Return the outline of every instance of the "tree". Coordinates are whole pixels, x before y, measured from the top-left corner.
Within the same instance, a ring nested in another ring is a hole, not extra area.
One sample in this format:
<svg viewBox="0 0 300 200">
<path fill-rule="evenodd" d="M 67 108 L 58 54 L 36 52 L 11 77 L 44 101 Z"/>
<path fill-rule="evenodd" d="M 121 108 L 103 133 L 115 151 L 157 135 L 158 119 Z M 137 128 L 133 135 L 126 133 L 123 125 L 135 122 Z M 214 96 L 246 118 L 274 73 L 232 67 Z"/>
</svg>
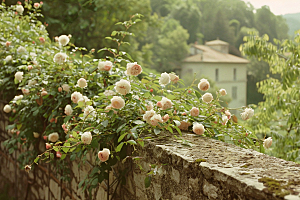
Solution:
<svg viewBox="0 0 300 200">
<path fill-rule="evenodd" d="M 268 63 L 269 64 L 271 73 L 280 75 L 280 79 L 271 77 L 258 83 L 259 91 L 264 95 L 265 101 L 258 104 L 258 106 L 255 117 L 251 120 L 250 120 L 248 125 L 252 127 L 256 133 L 261 133 L 265 137 L 268 135 L 272 135 L 275 144 L 273 149 L 269 153 L 272 155 L 282 158 L 299 162 L 300 160 L 299 152 L 300 132 L 300 113 L 299 98 L 300 82 L 299 77 L 300 73 L 299 66 L 299 57 L 300 51 L 298 47 L 300 43 L 299 31 L 294 40 L 285 40 L 281 42 L 275 39 L 275 45 L 269 42 L 269 37 L 265 35 L 259 38 L 258 34 L 252 35 L 246 38 L 246 42 L 242 47 L 243 53 L 247 55 L 255 57 Z"/>
</svg>

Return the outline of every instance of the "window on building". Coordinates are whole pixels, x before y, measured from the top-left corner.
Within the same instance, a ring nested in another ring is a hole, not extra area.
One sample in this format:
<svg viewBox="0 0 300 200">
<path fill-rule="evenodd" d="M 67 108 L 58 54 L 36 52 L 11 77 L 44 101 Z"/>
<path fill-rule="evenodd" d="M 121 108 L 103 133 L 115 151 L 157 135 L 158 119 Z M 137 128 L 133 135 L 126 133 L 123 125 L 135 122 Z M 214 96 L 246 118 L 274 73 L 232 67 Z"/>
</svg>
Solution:
<svg viewBox="0 0 300 200">
<path fill-rule="evenodd" d="M 233 79 L 236 80 L 236 68 L 234 68 L 233 73 Z"/>
<path fill-rule="evenodd" d="M 237 99 L 237 86 L 233 86 L 232 89 L 232 99 Z"/>
<path fill-rule="evenodd" d="M 219 81 L 219 69 L 216 69 L 215 72 L 215 81 Z"/>
</svg>

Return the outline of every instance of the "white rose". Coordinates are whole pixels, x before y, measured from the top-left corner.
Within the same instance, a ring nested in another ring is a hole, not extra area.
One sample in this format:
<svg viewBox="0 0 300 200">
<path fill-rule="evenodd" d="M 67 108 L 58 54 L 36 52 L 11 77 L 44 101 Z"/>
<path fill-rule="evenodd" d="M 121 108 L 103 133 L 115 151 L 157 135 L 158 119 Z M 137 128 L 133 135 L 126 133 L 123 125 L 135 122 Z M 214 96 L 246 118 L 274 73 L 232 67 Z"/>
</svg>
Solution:
<svg viewBox="0 0 300 200">
<path fill-rule="evenodd" d="M 125 106 L 125 102 L 123 98 L 116 96 L 114 96 L 111 100 L 111 105 L 113 108 L 120 109 L 124 107 Z"/>
<path fill-rule="evenodd" d="M 14 101 L 17 101 L 22 99 L 23 97 L 23 95 L 18 95 L 14 97 Z"/>
<path fill-rule="evenodd" d="M 104 95 L 107 96 L 113 96 L 117 94 L 113 91 L 111 90 L 105 90 Z"/>
<path fill-rule="evenodd" d="M 16 10 L 19 14 L 23 14 L 24 9 L 22 5 L 18 5 L 16 6 Z"/>
<path fill-rule="evenodd" d="M 210 103 L 213 99 L 213 97 L 211 93 L 206 93 L 202 96 L 202 100 L 206 103 Z"/>
<path fill-rule="evenodd" d="M 29 80 L 28 83 L 29 88 L 30 87 L 38 83 L 37 82 L 36 80 Z"/>
<path fill-rule="evenodd" d="M 22 88 L 22 92 L 24 95 L 28 95 L 30 93 L 29 89 Z"/>
<path fill-rule="evenodd" d="M 8 56 L 3 60 L 6 62 L 12 61 L 12 56 L 10 55 Z"/>
<path fill-rule="evenodd" d="M 92 140 L 92 137 L 91 132 L 84 132 L 81 136 L 81 141 L 85 144 L 90 144 Z"/>
<path fill-rule="evenodd" d="M 102 71 L 110 71 L 113 65 L 114 64 L 110 61 L 99 61 L 98 65 L 98 69 Z"/>
<path fill-rule="evenodd" d="M 151 111 L 146 111 L 146 112 L 143 116 L 143 120 L 144 120 L 148 123 L 150 123 L 150 120 L 152 117 L 153 116 L 156 114 L 154 110 L 149 110 Z"/>
<path fill-rule="evenodd" d="M 20 53 L 25 53 L 26 51 L 26 50 L 23 46 L 19 46 L 21 47 L 18 47 L 17 52 Z"/>
<path fill-rule="evenodd" d="M 162 118 L 160 114 L 154 114 L 150 119 L 150 121 L 151 125 L 156 126 L 159 124 L 157 123 L 162 123 L 163 122 Z"/>
<path fill-rule="evenodd" d="M 44 91 L 41 92 L 42 97 L 43 96 L 45 96 L 49 93 L 48 92 L 44 90 Z"/>
<path fill-rule="evenodd" d="M 169 115 L 167 114 L 162 117 L 163 122 L 167 122 L 169 119 Z"/>
<path fill-rule="evenodd" d="M 148 112 L 149 111 L 153 109 L 153 103 L 152 102 L 148 102 L 145 106 Z"/>
<path fill-rule="evenodd" d="M 171 82 L 176 83 L 179 81 L 179 76 L 177 76 L 177 75 L 173 73 L 169 73 L 170 78 Z"/>
<path fill-rule="evenodd" d="M 69 40 L 70 40 L 68 36 L 64 35 L 60 35 L 62 36 L 59 36 L 58 40 L 59 42 L 62 46 L 66 46 L 69 42 Z"/>
<path fill-rule="evenodd" d="M 241 118 L 244 120 L 246 120 L 250 118 L 254 115 L 254 110 L 251 108 L 246 108 L 242 114 L 241 112 Z"/>
<path fill-rule="evenodd" d="M 67 92 L 71 91 L 70 90 L 70 86 L 67 84 L 63 84 L 62 87 L 63 90 Z"/>
<path fill-rule="evenodd" d="M 230 111 L 226 110 L 225 113 L 225 114 L 228 118 L 229 120 L 231 118 L 231 114 Z"/>
<path fill-rule="evenodd" d="M 65 53 L 57 53 L 54 57 L 53 59 L 55 63 L 59 64 L 63 64 L 65 61 L 66 63 L 66 61 L 68 57 Z"/>
<path fill-rule="evenodd" d="M 109 159 L 110 151 L 109 149 L 105 148 L 103 150 L 98 152 L 98 157 L 102 163 L 103 162 L 104 162 L 108 160 Z"/>
<path fill-rule="evenodd" d="M 228 119 L 227 115 L 222 115 L 222 124 L 225 125 L 226 125 L 227 121 L 228 123 Z"/>
<path fill-rule="evenodd" d="M 162 85 L 166 85 L 170 83 L 170 77 L 168 73 L 164 72 L 163 74 L 162 72 L 160 79 L 159 78 L 159 83 Z"/>
<path fill-rule="evenodd" d="M 80 78 L 77 82 L 77 83 L 80 88 L 83 88 L 87 86 L 87 82 L 84 78 Z"/>
<path fill-rule="evenodd" d="M 227 93 L 225 89 L 220 89 L 220 91 L 219 91 L 222 96 L 225 96 Z"/>
<path fill-rule="evenodd" d="M 92 118 L 96 117 L 95 108 L 94 110 L 93 106 L 87 106 L 84 110 L 84 112 L 83 117 Z"/>
<path fill-rule="evenodd" d="M 161 101 L 162 106 L 161 109 L 164 110 L 168 109 L 172 107 L 172 103 L 171 100 L 165 97 L 163 97 Z"/>
<path fill-rule="evenodd" d="M 17 73 L 16 71 L 15 78 L 15 79 L 19 81 L 20 83 L 22 81 L 23 77 L 23 72 L 18 71 Z"/>
<path fill-rule="evenodd" d="M 198 123 L 194 123 L 193 126 L 193 132 L 197 134 L 198 135 L 202 135 L 203 134 L 205 130 L 203 125 Z"/>
<path fill-rule="evenodd" d="M 210 85 L 208 81 L 206 80 L 208 79 L 201 79 L 198 85 L 198 87 L 201 91 L 205 91 L 209 89 Z"/>
<path fill-rule="evenodd" d="M 55 142 L 59 139 L 59 136 L 57 132 L 53 132 L 55 133 L 51 133 L 48 137 L 48 140 L 54 143 Z"/>
<path fill-rule="evenodd" d="M 36 132 L 33 132 L 33 134 L 34 138 L 38 138 L 40 134 Z"/>
<path fill-rule="evenodd" d="M 199 115 L 199 109 L 195 107 L 193 107 L 190 111 L 191 116 L 194 116 L 195 117 Z"/>
<path fill-rule="evenodd" d="M 30 52 L 30 56 L 34 58 L 38 55 L 37 54 L 33 52 Z"/>
<path fill-rule="evenodd" d="M 72 114 L 73 110 L 71 106 L 71 104 L 70 106 L 69 104 L 65 106 L 65 110 L 64 113 L 69 116 Z"/>
<path fill-rule="evenodd" d="M 126 80 L 123 79 L 121 80 L 116 83 L 115 90 L 120 94 L 125 95 L 129 93 L 131 89 L 131 87 L 130 82 L 129 82 Z"/>
<path fill-rule="evenodd" d="M 269 137 L 268 138 L 264 140 L 263 144 L 264 148 L 270 148 L 270 147 L 272 144 L 272 139 L 273 138 Z"/>
<path fill-rule="evenodd" d="M 11 111 L 11 106 L 7 104 L 7 105 L 4 106 L 3 111 L 6 113 L 10 113 Z"/>
<path fill-rule="evenodd" d="M 77 101 L 79 102 L 83 102 L 84 104 L 84 105 L 91 100 L 87 98 L 89 97 L 85 96 L 83 96 Z"/>
<path fill-rule="evenodd" d="M 82 97 L 82 94 L 79 92 L 73 92 L 71 95 L 71 99 L 74 103 L 78 103 L 79 99 L 83 98 Z"/>
<path fill-rule="evenodd" d="M 127 69 L 126 74 L 129 75 L 136 76 L 142 73 L 142 68 L 141 66 L 136 63 L 138 62 L 133 62 L 135 63 L 128 63 L 127 65 Z"/>
</svg>

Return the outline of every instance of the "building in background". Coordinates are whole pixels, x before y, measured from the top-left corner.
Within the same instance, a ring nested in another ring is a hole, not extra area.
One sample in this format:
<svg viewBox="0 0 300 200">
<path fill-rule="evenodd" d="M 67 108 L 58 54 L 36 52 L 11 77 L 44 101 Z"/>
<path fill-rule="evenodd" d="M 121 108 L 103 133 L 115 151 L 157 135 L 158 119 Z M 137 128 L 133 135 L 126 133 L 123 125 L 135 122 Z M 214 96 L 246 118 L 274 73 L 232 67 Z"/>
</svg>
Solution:
<svg viewBox="0 0 300 200">
<path fill-rule="evenodd" d="M 197 77 L 206 77 L 211 80 L 215 81 L 217 87 L 226 89 L 227 93 L 232 99 L 228 106 L 233 108 L 237 107 L 246 106 L 247 92 L 247 65 L 249 61 L 243 58 L 239 57 L 229 54 L 229 44 L 225 42 L 218 39 L 217 40 L 206 42 L 205 45 L 201 45 L 193 44 L 191 47 L 190 56 L 184 59 L 182 63 L 181 70 L 181 78 L 186 79 L 193 76 L 195 72 Z"/>
</svg>

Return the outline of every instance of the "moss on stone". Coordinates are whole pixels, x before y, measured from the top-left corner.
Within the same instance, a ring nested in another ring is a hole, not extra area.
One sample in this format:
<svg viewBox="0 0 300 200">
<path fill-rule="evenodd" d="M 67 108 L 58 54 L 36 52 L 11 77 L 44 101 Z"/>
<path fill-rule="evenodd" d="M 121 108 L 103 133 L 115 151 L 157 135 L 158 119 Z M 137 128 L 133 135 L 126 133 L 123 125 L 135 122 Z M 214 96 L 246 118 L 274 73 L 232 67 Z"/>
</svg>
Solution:
<svg viewBox="0 0 300 200">
<path fill-rule="evenodd" d="M 269 193 L 274 193 L 275 195 L 279 197 L 283 197 L 290 194 L 294 194 L 294 195 L 298 194 L 298 193 L 294 191 L 289 187 L 292 185 L 299 185 L 300 183 L 300 181 L 290 181 L 287 183 L 286 181 L 282 181 L 274 179 L 268 177 L 264 177 L 257 180 L 260 182 L 261 182 L 267 187 L 265 191 L 266 191 Z"/>
<path fill-rule="evenodd" d="M 243 168 L 247 168 L 251 165 L 253 164 L 247 163 L 239 167 Z"/>
<path fill-rule="evenodd" d="M 206 162 L 206 159 L 200 159 L 202 158 L 195 160 L 195 164 L 196 163 Z"/>
</svg>

